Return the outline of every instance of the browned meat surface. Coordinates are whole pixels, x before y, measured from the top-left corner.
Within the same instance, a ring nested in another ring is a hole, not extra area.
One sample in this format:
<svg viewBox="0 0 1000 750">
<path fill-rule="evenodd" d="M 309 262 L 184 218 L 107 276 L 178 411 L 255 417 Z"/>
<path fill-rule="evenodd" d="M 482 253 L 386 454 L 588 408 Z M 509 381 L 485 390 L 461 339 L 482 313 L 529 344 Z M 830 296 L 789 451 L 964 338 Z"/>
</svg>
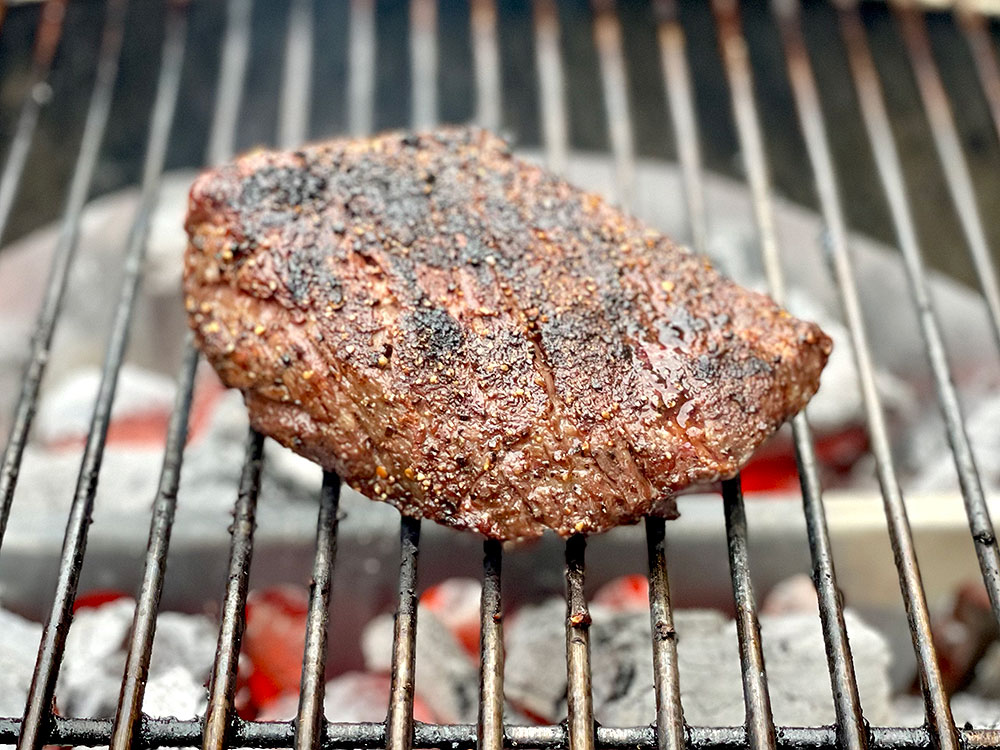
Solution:
<svg viewBox="0 0 1000 750">
<path fill-rule="evenodd" d="M 673 494 L 691 484 L 733 476 L 768 435 L 803 406 L 816 390 L 832 343 L 815 325 L 795 319 L 769 299 L 722 278 L 708 263 L 589 193 L 512 156 L 505 142 L 481 130 L 447 129 L 417 135 L 394 133 L 371 139 L 330 141 L 291 152 L 255 152 L 199 177 L 191 192 L 184 285 L 190 320 L 200 346 L 227 385 L 243 390 L 254 427 L 332 471 L 366 495 L 396 505 L 403 512 L 503 539 L 536 537 L 549 527 L 562 535 L 598 532 L 649 515 L 676 516 Z"/>
</svg>

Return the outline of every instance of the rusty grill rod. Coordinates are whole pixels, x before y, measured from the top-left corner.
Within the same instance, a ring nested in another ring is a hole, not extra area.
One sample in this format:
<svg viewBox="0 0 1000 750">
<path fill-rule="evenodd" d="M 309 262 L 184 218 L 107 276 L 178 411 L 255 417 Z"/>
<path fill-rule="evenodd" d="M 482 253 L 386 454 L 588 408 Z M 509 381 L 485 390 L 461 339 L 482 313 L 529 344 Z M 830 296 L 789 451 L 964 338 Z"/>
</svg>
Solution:
<svg viewBox="0 0 1000 750">
<path fill-rule="evenodd" d="M 109 0 L 101 39 L 95 84 L 90 100 L 82 137 L 41 308 L 36 321 L 31 343 L 31 351 L 14 412 L 14 417 L 0 467 L 0 546 L 3 541 L 27 439 L 36 410 L 40 386 L 48 360 L 54 331 L 61 310 L 69 272 L 75 257 L 81 217 L 91 186 L 108 119 L 119 62 L 127 0 Z"/>
<path fill-rule="evenodd" d="M 856 5 L 847 1 L 839 11 L 841 32 L 846 44 L 856 91 L 878 171 L 888 203 L 899 246 L 903 255 L 909 287 L 938 393 L 938 398 L 956 465 L 975 547 L 995 617 L 1000 617 L 1000 559 L 992 524 L 982 491 L 954 385 L 951 378 L 942 336 L 928 288 L 926 272 L 903 177 L 899 156 L 886 109 L 879 80 Z M 921 670 L 925 688 L 930 722 L 946 722 L 945 727 L 935 724 L 951 744 L 954 734 L 950 710 L 945 706 L 929 630 L 921 621 L 927 618 L 924 604 L 915 610 L 908 606 L 916 648 L 924 655 L 920 658 L 933 672 Z M 923 600 L 922 588 L 914 589 L 920 578 L 907 528 L 906 554 L 903 558 L 911 591 Z M 891 514 L 894 520 L 905 521 L 905 510 L 900 496 L 897 511 Z M 908 605 L 919 603 L 907 597 Z"/>
<path fill-rule="evenodd" d="M 55 686 L 72 617 L 74 602 L 84 555 L 118 376 L 124 356 L 135 300 L 137 296 L 151 218 L 156 203 L 178 96 L 185 44 L 186 24 L 185 6 L 172 4 L 169 10 L 166 35 L 143 172 L 140 203 L 131 228 L 124 255 L 124 277 L 113 320 L 99 387 L 69 515 L 60 560 L 55 594 L 43 631 L 17 746 L 19 750 L 34 750 L 43 744 L 43 726 L 50 717 Z"/>
<path fill-rule="evenodd" d="M 707 225 L 704 192 L 702 177 L 702 161 L 698 136 L 698 127 L 694 105 L 690 69 L 687 61 L 685 35 L 677 15 L 676 0 L 654 0 L 658 26 L 657 32 L 661 58 L 661 64 L 671 119 L 675 133 L 688 220 L 690 240 L 695 251 L 700 254 L 707 255 Z"/>
<path fill-rule="evenodd" d="M 986 17 L 981 13 L 959 6 L 955 11 L 956 18 L 965 35 L 972 54 L 983 92 L 989 108 L 996 136 L 1000 141 L 1000 63 L 990 34 Z"/>
<path fill-rule="evenodd" d="M 394 618 L 394 628 L 389 709 L 385 725 L 385 750 L 408 750 L 413 746 L 414 734 L 414 724 L 413 715 L 416 648 L 415 644 L 417 621 L 417 568 L 421 520 L 402 516 L 400 528 L 400 567 L 397 609 Z"/>
<path fill-rule="evenodd" d="M 773 750 L 776 746 L 776 737 L 767 682 L 754 594 L 750 577 L 747 543 L 747 528 L 743 498 L 739 478 L 722 481 L 722 486 L 728 550 L 736 614 L 736 621 L 746 714 L 747 743 L 750 750 Z"/>
<path fill-rule="evenodd" d="M 934 60 L 923 14 L 915 8 L 893 3 L 893 7 L 915 76 L 918 89 L 931 129 L 933 140 L 951 197 L 959 218 L 989 312 L 995 341 L 1000 350 L 1000 287 L 993 258 L 986 237 L 968 165 L 960 140 L 947 95 Z"/>
<path fill-rule="evenodd" d="M 538 73 L 539 91 L 539 105 L 542 121 L 543 139 L 548 167 L 555 172 L 561 174 L 565 171 L 568 159 L 569 128 L 566 111 L 565 92 L 565 77 L 560 49 L 560 36 L 558 11 L 554 0 L 535 0 L 533 7 L 533 18 L 535 33 L 536 65 Z"/>
<path fill-rule="evenodd" d="M 504 657 L 501 592 L 502 544 L 495 540 L 485 540 L 484 545 L 483 578 L 480 612 L 480 635 L 479 706 L 477 729 L 477 747 L 481 750 L 502 750 L 504 743 L 503 709 L 504 705 L 503 681 L 504 677 Z"/>
<path fill-rule="evenodd" d="M 203 750 L 223 750 L 230 742 L 230 733 L 235 721 L 233 706 L 241 640 L 245 624 L 245 611 L 256 521 L 256 514 L 263 460 L 263 435 L 250 428 L 246 440 L 245 457 L 230 529 L 231 539 L 226 589 L 222 605 L 219 635 L 209 688 L 208 701 L 200 743 Z"/>
<path fill-rule="evenodd" d="M 202 727 L 201 721 L 144 717 L 138 739 L 142 747 L 189 747 L 200 742 Z M 384 723 L 328 723 L 322 746 L 329 750 L 383 750 L 386 746 Z M 235 747 L 286 748 L 293 745 L 295 726 L 293 721 L 239 721 L 233 727 L 232 742 Z M 47 741 L 55 744 L 97 746 L 106 741 L 111 729 L 111 719 L 68 718 L 55 716 L 47 733 Z M 416 723 L 413 747 L 422 750 L 463 750 L 476 747 L 476 725 L 437 725 Z M 507 746 L 511 748 L 535 748 L 539 750 L 566 750 L 566 729 L 562 725 L 530 726 L 507 726 Z M 748 733 L 744 726 L 730 727 L 688 727 L 688 750 L 746 750 Z M 598 726 L 596 730 L 596 747 L 600 750 L 656 750 L 655 730 L 650 726 L 619 728 Z M 778 727 L 779 750 L 838 750 L 836 730 L 832 727 Z M 932 736 L 925 727 L 871 727 L 872 750 L 909 750 L 932 747 Z M 962 746 L 968 750 L 992 750 L 1000 745 L 1000 729 L 959 729 Z M 9 742 L 16 737 L 20 719 L 0 719 L 0 741 Z"/>
<path fill-rule="evenodd" d="M 15 130 L 0 179 L 0 240 L 2 240 L 18 190 L 41 110 L 51 97 L 51 90 L 47 82 L 53 59 L 60 39 L 67 0 L 47 0 L 42 9 L 36 36 L 31 67 L 26 88 L 28 92 L 19 114 Z M 2 22 L 4 5 L 0 3 L 0 22 Z"/>
<path fill-rule="evenodd" d="M 246 607 L 256 519 L 256 509 L 260 488 L 263 458 L 263 436 L 251 428 L 248 435 L 243 469 L 233 515 L 228 575 L 222 610 L 222 618 L 212 674 L 202 742 L 202 750 L 222 750 L 229 745 L 232 727 L 239 723 L 233 713 L 236 680 L 242 635 L 245 625 Z M 309 88 L 300 86 L 282 97 L 279 112 L 280 137 L 292 140 L 289 146 L 294 146 L 305 138 L 309 117 Z M 308 76 L 311 65 L 311 44 L 306 55 L 297 52 L 294 40 L 290 39 L 286 43 L 285 76 Z M 289 20 L 289 35 L 312 36 L 312 4 L 297 0 Z M 321 511 L 330 498 L 323 495 L 330 489 L 327 482 L 321 494 Z M 239 68 L 240 79 L 233 88 L 240 93 L 243 87 L 243 69 Z M 311 598 L 310 611 L 315 607 Z M 304 658 L 303 670 L 308 669 Z"/>
<path fill-rule="evenodd" d="M 676 643 L 669 593 L 663 520 L 649 517 L 646 524 L 650 607 L 656 712 L 657 740 L 661 750 L 680 750 L 684 743 L 684 723 L 681 703 Z M 635 157 L 632 142 L 632 121 L 626 93 L 627 86 L 621 30 L 614 0 L 593 0 L 595 41 L 601 61 L 603 89 L 619 193 L 623 203 L 627 203 L 634 187 L 635 173 Z M 700 181 L 700 174 L 695 174 L 694 181 Z"/>
<path fill-rule="evenodd" d="M 338 510 L 341 484 L 338 476 L 331 472 L 324 472 L 322 489 L 320 494 L 316 544 L 307 617 L 299 700 L 294 748 L 298 750 L 314 750 L 320 747 L 323 739 L 326 654 L 327 650 L 327 634 L 338 521 Z"/>
<path fill-rule="evenodd" d="M 778 256 L 772 216 L 768 203 L 769 181 L 763 157 L 759 127 L 753 108 L 753 93 L 746 48 L 741 29 L 738 4 L 731 1 L 715 0 L 712 5 L 716 20 L 720 50 L 731 94 L 731 102 L 741 147 L 747 162 L 748 180 L 753 198 L 753 206 L 766 273 L 772 295 L 780 301 L 784 295 L 784 286 L 778 265 L 768 261 Z M 723 494 L 730 565 L 732 577 L 743 680 L 748 740 L 754 750 L 775 748 L 776 739 L 753 592 L 748 569 L 746 520 L 741 487 L 737 479 L 723 482 Z"/>
<path fill-rule="evenodd" d="M 614 0 L 592 0 L 592 7 L 595 16 L 593 26 L 594 40 L 598 55 L 609 138 L 615 168 L 616 196 L 621 206 L 627 210 L 633 204 L 635 185 L 635 150 L 628 99 L 628 83 L 624 57 L 621 25 L 616 12 Z"/>
<path fill-rule="evenodd" d="M 199 355 L 193 344 L 193 334 L 186 336 L 184 360 L 178 382 L 176 398 L 171 414 L 159 485 L 154 504 L 141 584 L 134 615 L 123 680 L 110 741 L 111 750 L 131 750 L 143 719 L 141 712 L 162 590 L 166 573 L 166 562 L 175 511 Z M 207 155 L 210 162 L 219 163 L 229 154 L 222 149 L 231 149 L 235 137 L 236 117 L 244 86 L 251 6 L 249 0 L 229 0 L 218 87 L 217 102 L 212 124 Z"/>
<path fill-rule="evenodd" d="M 669 580 L 666 559 L 665 524 L 663 519 L 650 516 L 646 520 L 647 555 L 648 565 L 650 615 L 653 650 L 653 659 L 656 708 L 657 750 L 683 750 L 685 746 L 685 728 L 679 682 L 679 669 L 677 649 L 677 636 L 674 625 L 669 589 Z"/>
<path fill-rule="evenodd" d="M 476 105 L 475 120 L 481 127 L 494 131 L 499 130 L 501 125 L 502 95 L 500 60 L 497 36 L 497 13 L 495 0 L 472 0 L 470 8 L 470 23 L 476 85 Z"/>
<path fill-rule="evenodd" d="M 298 148 L 307 139 L 309 127 L 309 110 L 308 103 L 310 98 L 313 49 L 313 0 L 294 0 L 291 8 L 286 37 L 284 72 L 279 117 L 277 142 L 282 149 Z"/>
<path fill-rule="evenodd" d="M 574 535 L 567 541 L 565 549 L 566 619 L 567 705 L 568 710 L 567 737 L 569 750 L 593 750 L 595 746 L 595 727 L 591 684 L 589 631 L 591 619 L 584 591 L 586 538 L 581 535 Z"/>
<path fill-rule="evenodd" d="M 815 178 L 834 262 L 845 316 L 850 330 L 863 391 L 875 400 L 865 402 L 870 411 L 881 411 L 870 362 L 870 353 L 847 245 L 847 229 L 842 210 L 817 92 L 801 30 L 798 3 L 794 0 L 772 0 L 778 20 L 799 117 Z M 813 555 L 813 575 L 817 590 L 828 657 L 831 667 L 831 684 L 836 713 L 839 742 L 845 747 L 863 750 L 868 742 L 853 663 L 832 558 L 832 553 L 818 479 L 810 429 L 805 417 L 800 414 L 792 425 L 799 448 L 797 452 L 811 550 Z"/>
<path fill-rule="evenodd" d="M 922 254 L 915 234 L 900 238 L 912 294 L 918 308 L 919 320 L 936 387 L 938 399 L 952 451 L 978 559 L 995 618 L 1000 624 L 1000 553 L 978 470 L 966 429 L 961 406 L 952 377 L 938 322 L 928 290 Z M 981 287 L 992 317 L 993 331 L 1000 347 L 1000 296 L 990 251 L 987 245 L 968 169 L 945 92 L 934 63 L 922 16 L 916 16 L 906 9 L 898 8 L 897 17 L 910 57 L 946 178 L 980 277 Z M 905 212 L 910 211 L 906 204 L 905 187 L 900 183 Z M 901 219 L 894 208 L 894 222 Z M 888 176 L 879 166 L 884 180 Z"/>
<path fill-rule="evenodd" d="M 437 23 L 437 0 L 413 0 L 410 4 L 410 27 L 411 95 L 411 126 L 417 130 L 433 127 L 437 123 L 438 113 L 437 88 L 438 62 Z"/>
<path fill-rule="evenodd" d="M 826 648 L 839 737 L 844 747 L 860 749 L 867 745 L 859 695 L 835 572 L 811 429 L 804 414 L 799 414 L 792 420 L 792 426 L 811 556 L 813 578 L 817 593 L 821 623 Z M 758 116 L 754 105 L 752 76 L 737 7 L 733 4 L 717 3 L 716 13 L 726 72 L 730 84 L 734 115 L 748 173 L 765 270 L 773 296 L 780 304 L 784 297 L 784 280 L 779 257 L 770 198 L 770 181 Z"/>
<path fill-rule="evenodd" d="M 228 0 L 227 9 L 226 31 L 223 40 L 219 75 L 211 130 L 207 150 L 207 162 L 213 165 L 220 164 L 231 157 L 234 152 L 240 102 L 243 96 L 250 46 L 251 32 L 252 0 Z"/>
<path fill-rule="evenodd" d="M 184 448 L 187 438 L 193 387 L 199 357 L 192 344 L 189 333 L 178 381 L 178 386 L 168 428 L 163 462 L 154 504 L 141 585 L 134 613 L 123 679 L 110 741 L 110 750 L 131 750 L 139 726 L 166 566 L 172 526 L 174 521 Z"/>
<path fill-rule="evenodd" d="M 349 34 L 347 111 L 349 132 L 355 136 L 367 135 L 373 128 L 374 93 L 375 89 L 376 44 L 374 0 L 352 0 L 350 8 Z"/>
</svg>

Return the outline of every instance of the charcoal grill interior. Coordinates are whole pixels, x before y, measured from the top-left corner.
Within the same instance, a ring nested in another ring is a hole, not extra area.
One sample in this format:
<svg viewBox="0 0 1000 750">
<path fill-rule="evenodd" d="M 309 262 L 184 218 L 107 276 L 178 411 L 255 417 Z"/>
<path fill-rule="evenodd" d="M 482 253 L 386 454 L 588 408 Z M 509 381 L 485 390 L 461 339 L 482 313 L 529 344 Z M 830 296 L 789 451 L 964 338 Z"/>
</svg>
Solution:
<svg viewBox="0 0 1000 750">
<path fill-rule="evenodd" d="M 741 7 L 735 0 L 713 0 L 711 19 L 668 0 L 639 4 L 594 0 L 590 6 L 537 0 L 531 6 L 473 0 L 468 5 L 470 112 L 444 113 L 438 85 L 448 81 L 455 36 L 440 34 L 437 0 L 415 0 L 390 12 L 370 0 L 333 5 L 296 0 L 282 6 L 283 34 L 266 37 L 278 96 L 273 120 L 246 117 L 246 83 L 256 41 L 254 0 L 158 3 L 120 0 L 89 4 L 85 16 L 101 23 L 72 25 L 65 0 L 49 0 L 40 8 L 8 8 L 0 34 L 5 50 L 28 49 L 7 36 L 31 28 L 32 46 L 23 66 L 27 84 L 0 175 L 0 236 L 27 220 L 15 210 L 23 187 L 32 190 L 32 145 L 58 79 L 73 62 L 59 49 L 90 49 L 84 123 L 68 175 L 58 175 L 61 231 L 0 473 L 0 541 L 17 503 L 17 480 L 74 256 L 84 204 L 100 187 L 102 154 L 123 115 L 148 122 L 140 172 L 141 198 L 123 255 L 126 276 L 114 309 L 102 379 L 67 526 L 58 574 L 24 715 L 0 718 L 0 741 L 30 750 L 49 744 L 109 745 L 114 748 L 173 746 L 232 747 L 423 748 L 746 748 L 972 748 L 1000 746 L 1000 730 L 956 726 L 942 682 L 918 562 L 865 331 L 879 323 L 862 315 L 844 197 L 857 165 L 835 158 L 843 132 L 858 132 L 884 203 L 892 238 L 902 253 L 911 293 L 961 486 L 969 528 L 995 618 L 1000 619 L 1000 554 L 928 287 L 925 242 L 905 173 L 908 158 L 886 104 L 904 90 L 926 117 L 927 151 L 941 168 L 937 190 L 952 202 L 962 243 L 952 253 L 965 257 L 989 309 L 994 340 L 981 345 L 1000 346 L 1000 298 L 992 251 L 995 217 L 983 207 L 1000 192 L 1000 171 L 986 176 L 953 112 L 974 96 L 996 139 L 1000 134 L 1000 73 L 993 22 L 971 11 L 929 16 L 908 4 L 872 11 L 845 0 L 819 10 L 840 41 L 835 53 L 808 45 L 798 0 L 775 0 L 765 9 L 772 67 L 789 78 L 788 122 L 795 123 L 825 228 L 831 274 L 851 336 L 882 497 L 926 709 L 926 724 L 921 728 L 870 727 L 864 719 L 838 588 L 813 440 L 805 415 L 793 421 L 803 505 L 837 720 L 833 726 L 776 727 L 772 716 L 748 556 L 746 516 L 739 478 L 723 483 L 722 495 L 747 718 L 743 727 L 691 727 L 684 722 L 666 559 L 667 530 L 661 520 L 646 522 L 657 711 L 647 727 L 611 728 L 595 724 L 591 692 L 584 538 L 572 538 L 565 546 L 567 723 L 554 726 L 511 726 L 503 721 L 502 546 L 484 543 L 479 720 L 476 725 L 430 725 L 413 721 L 419 521 L 402 519 L 390 702 L 385 723 L 335 724 L 323 719 L 323 674 L 337 538 L 339 481 L 327 473 L 319 493 L 315 553 L 298 716 L 290 722 L 249 722 L 234 716 L 233 702 L 263 463 L 263 437 L 251 430 L 234 507 L 229 564 L 206 715 L 203 721 L 147 718 L 140 712 L 164 578 L 198 358 L 188 338 L 169 427 L 118 709 L 113 720 L 55 717 L 52 702 L 80 577 L 118 374 L 122 364 L 160 180 L 169 159 L 184 161 L 187 141 L 170 153 L 172 132 L 180 118 L 195 117 L 185 93 L 193 60 L 214 54 L 218 66 L 197 162 L 219 163 L 245 144 L 268 141 L 290 148 L 312 136 L 317 109 L 341 131 L 362 134 L 387 125 L 430 126 L 443 119 L 471 118 L 488 128 L 524 127 L 523 140 L 539 139 L 552 169 L 563 170 L 581 141 L 579 118 L 602 122 L 615 166 L 617 201 L 629 205 L 639 151 L 654 139 L 680 161 L 692 247 L 707 251 L 702 148 L 719 112 L 725 111 L 753 200 L 761 258 L 773 296 L 786 298 L 774 224 L 773 177 L 786 169 L 769 149 L 772 93 L 756 91 L 742 15 L 764 24 L 764 6 Z M 152 106 L 144 113 L 115 110 L 115 87 L 137 86 L 119 67 L 123 39 L 141 17 L 159 49 Z M 629 52 L 635 41 L 623 31 L 619 12 L 643 18 L 662 63 L 662 111 L 643 118 L 648 103 L 630 100 Z M 944 29 L 967 47 L 976 75 L 958 88 L 944 84 L 933 39 Z M 704 97 L 693 87 L 690 62 L 712 56 L 725 75 L 724 102 L 704 126 Z M 870 37 L 887 34 L 887 22 L 908 66 L 906 85 L 888 84 L 873 61 Z M 569 51 L 592 55 L 602 113 L 567 100 L 568 79 L 581 74 Z M 818 81 L 828 76 L 812 62 L 817 54 L 835 54 L 851 85 L 850 102 L 834 112 Z M 534 54 L 513 64 L 501 59 L 507 16 L 517 17 Z M 380 100 L 382 75 L 409 75 L 408 107 Z M 217 47 L 207 50 L 188 39 L 196 14 L 218 20 Z M 343 58 L 333 63 L 320 53 L 332 22 L 339 19 L 346 30 Z M 389 18 L 409 45 L 379 48 L 376 22 Z M 526 75 L 511 95 L 511 76 Z M 511 97 L 527 112 L 504 106 Z"/>
</svg>

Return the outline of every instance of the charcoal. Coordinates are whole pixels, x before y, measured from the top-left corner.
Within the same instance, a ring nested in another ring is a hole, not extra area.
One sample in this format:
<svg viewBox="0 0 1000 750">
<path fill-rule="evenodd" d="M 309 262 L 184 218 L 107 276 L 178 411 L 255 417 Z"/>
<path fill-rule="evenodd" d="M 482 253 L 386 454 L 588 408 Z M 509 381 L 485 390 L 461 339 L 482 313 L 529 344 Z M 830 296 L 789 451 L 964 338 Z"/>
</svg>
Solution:
<svg viewBox="0 0 1000 750">
<path fill-rule="evenodd" d="M 332 679 L 325 684 L 324 713 L 327 720 L 333 722 L 380 722 L 385 720 L 389 698 L 390 683 L 388 676 L 359 672 L 348 672 Z M 265 708 L 257 718 L 266 721 L 290 720 L 297 715 L 299 697 L 297 693 L 283 696 Z M 419 721 L 430 721 L 434 719 L 417 697 L 414 709 L 414 718 Z"/>
<path fill-rule="evenodd" d="M 416 640 L 416 693 L 443 723 L 475 722 L 478 710 L 478 672 L 476 666 L 447 627 L 427 608 L 420 606 L 418 610 L 418 624 Z M 391 671 L 391 660 L 393 636 L 393 617 L 384 614 L 372 621 L 364 631 L 362 643 L 365 665 L 369 671 L 387 673 Z"/>
<path fill-rule="evenodd" d="M 648 725 L 655 717 L 649 614 L 634 612 L 617 612 L 595 604 L 590 610 L 594 621 L 590 631 L 595 718 L 606 726 Z M 745 718 L 735 622 L 714 611 L 680 611 L 675 614 L 678 644 L 681 689 L 686 721 L 695 725 L 723 726 L 741 724 Z M 835 719 L 825 652 L 818 617 L 811 613 L 761 617 L 764 650 L 775 720 L 780 724 L 801 726 L 832 723 Z M 511 620 L 507 635 L 506 689 L 509 699 L 516 705 L 549 721 L 559 721 L 566 716 L 565 696 L 564 603 L 554 600 L 521 610 Z M 850 611 L 846 616 L 854 652 L 860 690 L 868 718 L 875 723 L 889 718 L 888 650 L 884 639 Z"/>
<path fill-rule="evenodd" d="M 75 617 L 67 639 L 65 655 L 56 692 L 58 706 L 65 715 L 87 717 L 113 716 L 118 698 L 135 604 L 132 599 L 121 599 L 97 608 L 81 610 Z M 205 682 L 210 672 L 215 650 L 216 632 L 214 624 L 206 617 L 164 612 L 159 617 L 143 708 L 148 715 L 193 718 L 203 711 L 206 701 Z"/>
</svg>

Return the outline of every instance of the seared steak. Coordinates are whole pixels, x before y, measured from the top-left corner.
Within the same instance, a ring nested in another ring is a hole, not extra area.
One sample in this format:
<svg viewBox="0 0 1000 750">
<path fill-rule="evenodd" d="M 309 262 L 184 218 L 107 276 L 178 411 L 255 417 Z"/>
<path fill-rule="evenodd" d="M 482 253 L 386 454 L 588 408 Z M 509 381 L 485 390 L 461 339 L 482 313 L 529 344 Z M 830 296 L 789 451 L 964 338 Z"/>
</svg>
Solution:
<svg viewBox="0 0 1000 750">
<path fill-rule="evenodd" d="M 513 156 L 505 142 L 479 129 L 444 129 L 422 134 L 393 133 L 370 139 L 329 141 L 289 152 L 257 151 L 201 176 L 191 189 L 184 285 L 190 320 L 199 345 L 227 385 L 243 390 L 254 427 L 336 473 L 367 496 L 391 503 L 403 512 L 503 539 L 536 537 L 549 527 L 562 535 L 598 532 L 649 515 L 676 516 L 674 493 L 688 485 L 733 476 L 768 435 L 805 405 L 816 389 L 832 343 L 815 325 L 795 319 L 769 299 L 721 277 L 708 263 L 599 198 Z"/>
</svg>

